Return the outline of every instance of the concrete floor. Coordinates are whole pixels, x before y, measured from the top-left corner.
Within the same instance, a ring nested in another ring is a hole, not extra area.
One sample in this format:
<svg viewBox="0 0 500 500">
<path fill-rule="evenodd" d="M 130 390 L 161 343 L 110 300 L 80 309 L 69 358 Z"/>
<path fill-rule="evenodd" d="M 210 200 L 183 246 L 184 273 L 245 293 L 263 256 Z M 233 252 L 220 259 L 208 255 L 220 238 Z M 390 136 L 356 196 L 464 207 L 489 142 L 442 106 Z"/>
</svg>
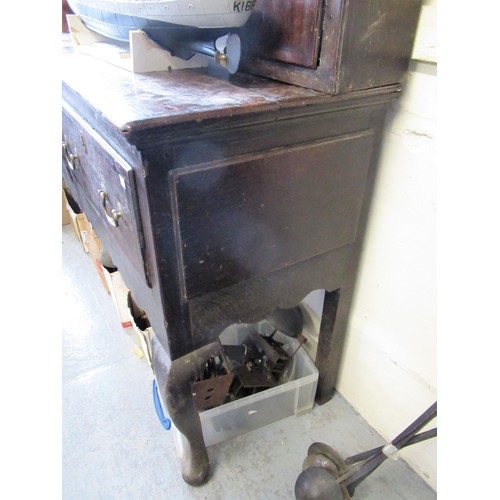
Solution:
<svg viewBox="0 0 500 500">
<path fill-rule="evenodd" d="M 173 432 L 162 429 L 155 412 L 151 392 L 153 375 L 145 358 L 140 359 L 135 353 L 139 344 L 132 331 L 122 328 L 110 296 L 106 293 L 88 256 L 83 250 L 71 226 L 67 225 L 62 229 L 63 317 L 63 363 L 62 496 L 65 500 L 106 499 L 219 499 L 294 499 L 294 486 L 310 444 L 317 440 L 335 447 L 344 457 L 385 443 L 339 394 L 324 406 L 315 406 L 311 413 L 297 417 L 292 416 L 252 432 L 207 448 L 211 464 L 210 479 L 206 485 L 194 489 L 182 481 Z M 370 500 L 424 500 L 436 498 L 436 493 L 403 461 L 387 460 L 358 487 L 354 498 Z"/>
</svg>

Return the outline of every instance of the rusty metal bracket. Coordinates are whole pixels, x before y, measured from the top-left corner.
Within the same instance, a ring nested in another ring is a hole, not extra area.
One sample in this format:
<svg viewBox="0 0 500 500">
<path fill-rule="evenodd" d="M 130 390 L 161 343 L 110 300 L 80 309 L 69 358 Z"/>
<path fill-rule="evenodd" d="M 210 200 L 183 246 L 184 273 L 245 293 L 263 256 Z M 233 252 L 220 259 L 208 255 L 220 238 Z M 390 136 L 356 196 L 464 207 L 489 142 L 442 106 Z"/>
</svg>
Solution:
<svg viewBox="0 0 500 500">
<path fill-rule="evenodd" d="M 210 377 L 195 381 L 192 385 L 193 396 L 197 409 L 201 411 L 219 406 L 225 403 L 230 388 L 234 378 L 234 374 L 230 369 L 228 361 L 219 339 L 218 341 L 220 349 L 219 355 L 210 357 L 206 362 L 205 371 L 210 371 Z M 219 359 L 222 361 L 219 367 L 211 366 L 216 364 Z M 216 373 L 219 371 L 224 373 Z"/>
</svg>

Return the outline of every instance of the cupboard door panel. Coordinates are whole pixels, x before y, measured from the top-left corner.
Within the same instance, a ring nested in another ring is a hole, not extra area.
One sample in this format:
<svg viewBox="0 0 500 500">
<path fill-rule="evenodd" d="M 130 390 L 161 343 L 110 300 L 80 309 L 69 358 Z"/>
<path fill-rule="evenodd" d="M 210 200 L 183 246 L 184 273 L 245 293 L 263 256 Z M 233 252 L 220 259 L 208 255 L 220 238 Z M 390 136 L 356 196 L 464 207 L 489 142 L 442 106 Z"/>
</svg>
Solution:
<svg viewBox="0 0 500 500">
<path fill-rule="evenodd" d="M 317 67 L 319 44 L 319 36 L 321 29 L 321 0 L 299 0 L 292 2 L 288 0 L 273 0 L 273 1 L 257 3 L 255 10 L 248 22 L 248 44 L 251 55 L 310 68 Z"/>
<path fill-rule="evenodd" d="M 237 161 L 218 162 L 175 170 L 170 173 L 170 182 L 179 266 L 182 270 L 180 280 L 184 297 L 189 300 L 251 278 L 277 270 L 353 242 L 355 238 L 372 151 L 373 133 L 369 130 L 319 142 L 242 157 Z"/>
</svg>

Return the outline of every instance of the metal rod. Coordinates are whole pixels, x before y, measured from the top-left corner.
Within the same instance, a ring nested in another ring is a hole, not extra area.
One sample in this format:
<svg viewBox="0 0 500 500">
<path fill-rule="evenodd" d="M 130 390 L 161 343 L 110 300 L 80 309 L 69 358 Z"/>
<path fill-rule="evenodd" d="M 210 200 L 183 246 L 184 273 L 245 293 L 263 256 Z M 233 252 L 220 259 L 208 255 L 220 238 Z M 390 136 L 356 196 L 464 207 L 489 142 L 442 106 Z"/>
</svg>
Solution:
<svg viewBox="0 0 500 500">
<path fill-rule="evenodd" d="M 338 479 L 338 483 L 348 488 L 350 495 L 356 486 L 386 460 L 387 456 L 380 451 L 359 465 L 352 468 L 340 477 Z M 392 445 L 399 449 L 405 446 L 414 436 L 414 435 L 437 415 L 437 401 L 418 418 L 391 442 Z"/>
<path fill-rule="evenodd" d="M 306 337 L 302 337 L 302 338 L 299 345 L 295 350 L 290 357 L 290 359 L 294 357 L 297 352 L 302 346 L 303 344 L 307 342 L 307 338 Z"/>
<path fill-rule="evenodd" d="M 382 451 L 385 446 L 384 445 L 349 457 L 345 459 L 345 463 L 349 465 L 363 461 L 368 459 Z M 412 445 L 437 436 L 437 428 L 433 428 L 435 429 L 428 430 L 414 436 L 405 444 L 401 448 Z"/>
<path fill-rule="evenodd" d="M 402 445 L 414 435 L 429 422 L 437 416 L 437 402 L 436 402 L 428 408 L 425 412 L 401 433 L 397 437 L 393 439 L 392 444 L 398 448 L 398 449 L 402 447 Z"/>
</svg>

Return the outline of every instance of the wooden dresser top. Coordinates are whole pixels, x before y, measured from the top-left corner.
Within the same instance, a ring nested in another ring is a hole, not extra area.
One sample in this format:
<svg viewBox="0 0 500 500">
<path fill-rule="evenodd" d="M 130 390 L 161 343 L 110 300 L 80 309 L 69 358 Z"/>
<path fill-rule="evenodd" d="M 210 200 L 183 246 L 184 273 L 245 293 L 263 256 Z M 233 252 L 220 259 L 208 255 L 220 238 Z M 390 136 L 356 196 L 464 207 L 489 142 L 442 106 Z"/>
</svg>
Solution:
<svg viewBox="0 0 500 500">
<path fill-rule="evenodd" d="M 64 87 L 80 97 L 101 114 L 115 127 L 124 133 L 143 130 L 176 123 L 198 122 L 208 119 L 230 117 L 312 104 L 331 99 L 330 95 L 304 88 L 242 73 L 230 76 L 218 74 L 210 74 L 210 70 L 206 68 L 155 72 L 144 74 L 136 74 L 90 56 L 74 52 L 70 47 L 66 46 L 63 51 L 62 66 L 62 78 Z"/>
</svg>

